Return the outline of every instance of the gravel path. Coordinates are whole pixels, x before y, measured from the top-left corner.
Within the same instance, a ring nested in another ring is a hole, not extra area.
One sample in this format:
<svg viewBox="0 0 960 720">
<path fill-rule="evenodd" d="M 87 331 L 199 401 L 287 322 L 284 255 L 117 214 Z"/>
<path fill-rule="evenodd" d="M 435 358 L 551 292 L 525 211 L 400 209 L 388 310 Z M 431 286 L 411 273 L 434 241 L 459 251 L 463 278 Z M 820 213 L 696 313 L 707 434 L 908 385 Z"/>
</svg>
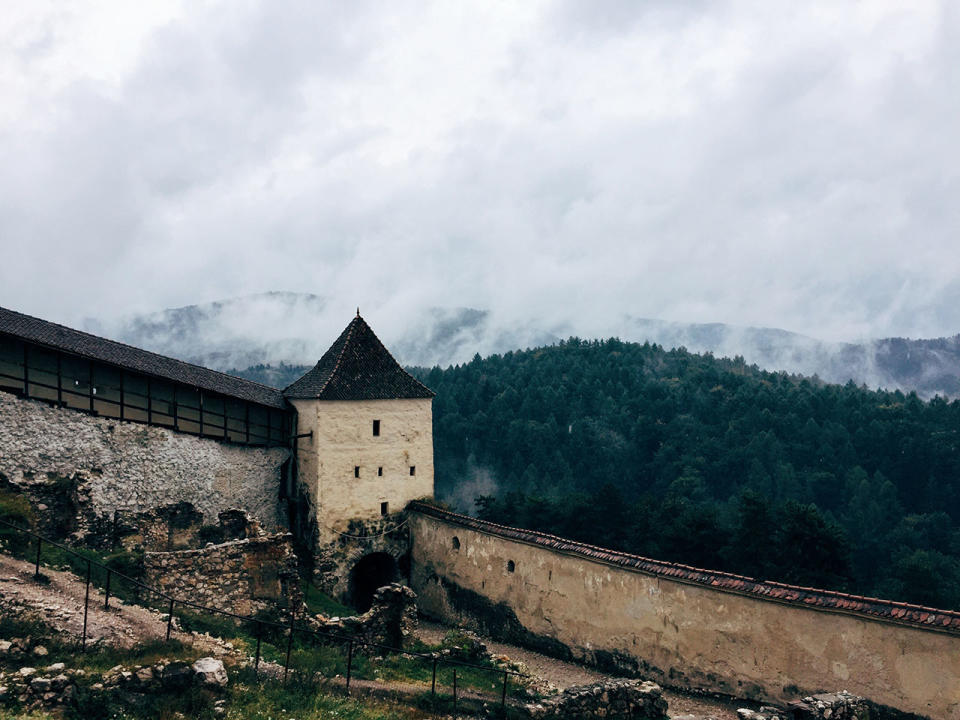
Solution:
<svg viewBox="0 0 960 720">
<path fill-rule="evenodd" d="M 593 669 L 574 663 L 559 660 L 533 651 L 483 638 L 490 652 L 495 655 L 505 655 L 514 660 L 523 662 L 534 675 L 547 681 L 561 690 L 571 687 L 599 682 L 611 677 Z M 671 718 L 688 718 L 692 720 L 737 720 L 736 709 L 740 707 L 755 707 L 750 703 L 688 695 L 664 689 L 664 696 L 668 703 L 668 713 Z M 439 644 L 450 627 L 421 621 L 418 636 L 426 644 Z"/>
</svg>

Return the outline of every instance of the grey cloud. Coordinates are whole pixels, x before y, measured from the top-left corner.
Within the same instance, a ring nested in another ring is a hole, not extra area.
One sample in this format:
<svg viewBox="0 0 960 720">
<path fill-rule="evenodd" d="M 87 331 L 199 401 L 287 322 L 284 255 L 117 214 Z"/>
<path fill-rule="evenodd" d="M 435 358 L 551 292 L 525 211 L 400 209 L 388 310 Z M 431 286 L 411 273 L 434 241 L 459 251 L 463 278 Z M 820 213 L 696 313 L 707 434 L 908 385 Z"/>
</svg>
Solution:
<svg viewBox="0 0 960 720">
<path fill-rule="evenodd" d="M 15 118 L 0 114 L 0 240 L 9 257 L 0 270 L 0 304 L 68 322 L 283 289 L 317 293 L 345 314 L 359 304 L 398 323 L 430 307 L 485 307 L 508 324 L 537 319 L 545 331 L 572 330 L 588 336 L 618 331 L 616 317 L 627 315 L 685 321 L 777 326 L 832 340 L 885 335 L 945 335 L 960 332 L 958 165 L 958 17 L 949 4 L 889 10 L 785 3 L 555 3 L 496 9 L 481 4 L 291 3 L 198 6 L 146 33 L 138 58 L 115 86 L 84 74 L 46 90 L 38 58 L 57 51 L 58 34 L 22 43 L 16 72 L 40 89 L 0 83 L 0 91 L 34 103 Z"/>
</svg>

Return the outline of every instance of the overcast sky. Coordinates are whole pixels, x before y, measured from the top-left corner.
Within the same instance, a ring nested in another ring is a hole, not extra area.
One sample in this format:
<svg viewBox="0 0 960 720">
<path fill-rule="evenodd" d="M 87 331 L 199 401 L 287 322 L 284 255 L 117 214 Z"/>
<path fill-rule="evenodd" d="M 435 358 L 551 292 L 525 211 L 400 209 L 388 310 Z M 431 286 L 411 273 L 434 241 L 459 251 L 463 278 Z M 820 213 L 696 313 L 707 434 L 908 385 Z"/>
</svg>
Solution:
<svg viewBox="0 0 960 720">
<path fill-rule="evenodd" d="M 47 3 L 7 3 L 0 20 L 0 305 L 68 323 L 273 290 L 313 291 L 348 309 L 470 305 L 525 317 L 590 319 L 613 313 L 677 320 L 776 326 L 831 340 L 891 335 L 932 336 L 960 333 L 960 6 L 954 2 L 772 2 L 602 2 L 298 2 L 152 3 L 145 1 Z"/>
</svg>

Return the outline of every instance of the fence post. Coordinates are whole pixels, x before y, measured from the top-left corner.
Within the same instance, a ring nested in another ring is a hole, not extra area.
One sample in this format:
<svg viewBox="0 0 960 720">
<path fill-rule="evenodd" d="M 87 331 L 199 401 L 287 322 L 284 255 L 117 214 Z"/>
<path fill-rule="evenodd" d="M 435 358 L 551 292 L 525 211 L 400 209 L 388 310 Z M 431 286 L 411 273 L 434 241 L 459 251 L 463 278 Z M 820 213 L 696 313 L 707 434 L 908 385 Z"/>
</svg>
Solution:
<svg viewBox="0 0 960 720">
<path fill-rule="evenodd" d="M 436 695 L 436 686 L 437 664 L 437 658 L 433 657 L 432 672 L 431 694 L 432 702 L 435 703 Z"/>
<path fill-rule="evenodd" d="M 352 638 L 349 643 L 348 654 L 348 659 L 346 677 L 346 690 L 349 695 L 351 677 L 352 665 L 353 654 L 354 650 L 354 641 Z"/>
<path fill-rule="evenodd" d="M 262 634 L 263 630 L 261 622 L 258 622 L 256 628 L 257 626 L 257 640 L 255 662 L 254 668 L 256 677 L 258 677 L 258 669 L 261 657 L 261 646 Z"/>
<path fill-rule="evenodd" d="M 453 707 L 454 713 L 456 713 L 457 707 L 457 670 L 455 666 L 453 668 Z"/>
<path fill-rule="evenodd" d="M 166 631 L 166 641 L 170 640 L 171 631 L 173 615 L 174 599 L 175 598 L 171 597 L 169 602 L 168 613 L 168 619 Z"/>
<path fill-rule="evenodd" d="M 105 595 L 104 608 L 105 610 L 109 609 L 109 602 L 111 582 L 112 572 L 110 569 L 107 569 L 107 574 L 105 586 Z"/>
<path fill-rule="evenodd" d="M 504 670 L 503 683 L 501 702 L 501 707 L 505 717 L 506 711 L 506 697 L 507 691 L 508 673 Z"/>
<path fill-rule="evenodd" d="M 42 538 L 37 534 L 37 546 L 35 566 L 35 579 L 40 579 L 40 568 L 41 552 Z"/>
<path fill-rule="evenodd" d="M 89 600 L 91 577 L 92 565 L 90 560 L 87 560 L 87 568 L 85 584 L 85 591 L 84 612 L 81 645 L 81 651 L 85 653 L 85 648 L 87 632 L 87 625 L 89 604 Z"/>
<path fill-rule="evenodd" d="M 286 683 L 287 679 L 293 640 L 295 612 L 291 606 L 290 623 L 288 641 L 286 655 L 284 670 L 284 677 L 283 682 Z"/>
</svg>

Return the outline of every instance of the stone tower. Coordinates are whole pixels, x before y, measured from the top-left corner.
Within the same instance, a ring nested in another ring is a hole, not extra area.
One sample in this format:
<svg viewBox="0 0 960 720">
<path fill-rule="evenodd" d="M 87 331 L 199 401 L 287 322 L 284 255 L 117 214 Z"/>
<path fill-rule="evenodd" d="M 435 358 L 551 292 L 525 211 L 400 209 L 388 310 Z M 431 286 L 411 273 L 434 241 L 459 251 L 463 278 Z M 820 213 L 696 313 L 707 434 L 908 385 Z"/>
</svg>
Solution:
<svg viewBox="0 0 960 720">
<path fill-rule="evenodd" d="M 318 540 L 321 545 L 337 540 L 353 520 L 372 521 L 401 510 L 412 499 L 434 496 L 434 479 L 432 424 L 432 399 L 435 394 L 409 374 L 397 362 L 358 313 L 313 369 L 284 390 L 284 396 L 297 410 L 297 455 L 301 487 L 307 488 L 316 516 Z"/>
</svg>

